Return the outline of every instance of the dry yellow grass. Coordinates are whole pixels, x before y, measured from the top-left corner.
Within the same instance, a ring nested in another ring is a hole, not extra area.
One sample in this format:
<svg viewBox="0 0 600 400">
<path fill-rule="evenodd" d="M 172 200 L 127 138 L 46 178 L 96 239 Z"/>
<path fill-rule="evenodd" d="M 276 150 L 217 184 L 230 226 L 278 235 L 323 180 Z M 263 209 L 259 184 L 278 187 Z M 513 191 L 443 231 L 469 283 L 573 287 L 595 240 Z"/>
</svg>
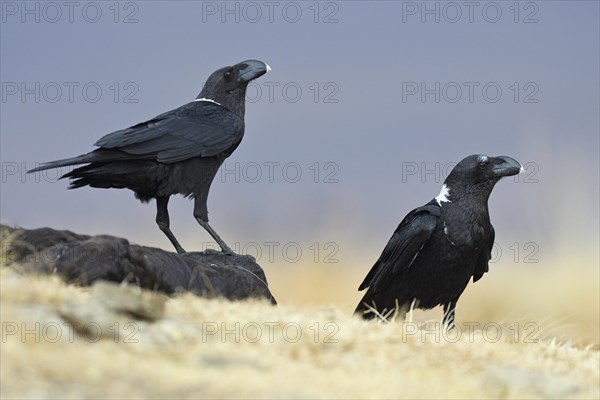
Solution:
<svg viewBox="0 0 600 400">
<path fill-rule="evenodd" d="M 129 315 L 112 310 L 97 297 L 97 288 L 81 288 L 67 285 L 55 277 L 24 276 L 5 266 L 1 270 L 1 310 L 2 334 L 1 363 L 2 398 L 378 398 L 599 398 L 600 358 L 597 348 L 587 348 L 545 339 L 543 328 L 528 344 L 522 336 L 516 339 L 507 321 L 497 341 L 495 333 L 476 330 L 448 343 L 440 330 L 414 330 L 415 325 L 404 323 L 366 323 L 333 307 L 300 307 L 281 305 L 276 307 L 257 301 L 233 303 L 184 295 L 166 300 L 163 316 L 153 321 L 136 319 Z M 78 334 L 71 331 L 67 321 L 79 321 Z"/>
<path fill-rule="evenodd" d="M 571 340 L 582 345 L 592 344 L 596 346 L 600 345 L 600 269 L 598 263 L 593 261 L 593 257 L 575 257 L 573 252 L 563 260 L 558 259 L 550 263 L 530 264 L 498 263 L 490 266 L 490 272 L 475 284 L 470 283 L 458 303 L 456 316 L 459 323 L 465 323 L 520 320 L 543 325 L 545 333 L 555 335 L 562 340 Z M 356 291 L 358 286 L 368 271 L 370 264 L 364 262 L 362 267 L 344 264 L 311 264 L 283 267 L 264 265 L 272 292 L 279 303 L 299 307 L 314 307 L 334 305 L 347 314 L 351 314 L 364 293 Z M 441 307 L 433 310 L 415 312 L 415 320 L 442 319 Z"/>
</svg>

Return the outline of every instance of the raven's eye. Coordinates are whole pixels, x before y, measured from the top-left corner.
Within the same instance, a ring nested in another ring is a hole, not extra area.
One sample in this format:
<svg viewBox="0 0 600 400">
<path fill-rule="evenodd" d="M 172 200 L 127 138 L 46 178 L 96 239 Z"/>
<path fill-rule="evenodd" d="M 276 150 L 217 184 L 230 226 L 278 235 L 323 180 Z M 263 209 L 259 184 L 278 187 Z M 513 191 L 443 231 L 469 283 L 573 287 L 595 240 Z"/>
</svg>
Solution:
<svg viewBox="0 0 600 400">
<path fill-rule="evenodd" d="M 232 76 L 233 78 L 233 73 L 231 71 L 227 71 L 224 73 L 224 77 L 228 80 L 231 80 Z"/>
<path fill-rule="evenodd" d="M 478 157 L 478 166 L 480 169 L 484 169 L 489 163 L 489 159 L 487 156 L 483 155 L 482 155 Z"/>
</svg>

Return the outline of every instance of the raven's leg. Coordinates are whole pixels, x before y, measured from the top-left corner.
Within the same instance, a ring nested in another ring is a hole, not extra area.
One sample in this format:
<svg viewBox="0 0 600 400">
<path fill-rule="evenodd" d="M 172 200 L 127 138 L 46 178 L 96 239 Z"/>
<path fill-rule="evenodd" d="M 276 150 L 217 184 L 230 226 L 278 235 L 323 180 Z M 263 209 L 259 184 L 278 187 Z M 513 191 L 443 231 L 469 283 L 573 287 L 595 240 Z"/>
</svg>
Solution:
<svg viewBox="0 0 600 400">
<path fill-rule="evenodd" d="M 221 248 L 223 253 L 228 254 L 235 254 L 220 237 L 209 224 L 209 223 L 199 218 L 196 218 L 198 222 L 213 238 L 218 244 Z"/>
<path fill-rule="evenodd" d="M 165 197 L 157 197 L 156 199 L 157 209 L 156 222 L 160 230 L 166 235 L 173 245 L 178 253 L 184 253 L 186 252 L 179 243 L 172 232 L 169 227 L 170 223 L 169 215 L 167 205 L 168 207 L 169 196 Z"/>
<path fill-rule="evenodd" d="M 443 327 L 449 329 L 450 329 L 454 328 L 455 324 L 455 315 L 456 301 L 450 301 L 450 302 L 444 305 L 443 308 L 444 313 L 442 323 L 443 321 Z"/>
<path fill-rule="evenodd" d="M 222 252 L 226 254 L 235 254 L 220 237 L 213 228 L 209 225 L 208 220 L 208 213 L 206 205 L 206 198 L 198 197 L 195 199 L 194 216 L 200 225 L 208 232 L 221 248 Z"/>
</svg>

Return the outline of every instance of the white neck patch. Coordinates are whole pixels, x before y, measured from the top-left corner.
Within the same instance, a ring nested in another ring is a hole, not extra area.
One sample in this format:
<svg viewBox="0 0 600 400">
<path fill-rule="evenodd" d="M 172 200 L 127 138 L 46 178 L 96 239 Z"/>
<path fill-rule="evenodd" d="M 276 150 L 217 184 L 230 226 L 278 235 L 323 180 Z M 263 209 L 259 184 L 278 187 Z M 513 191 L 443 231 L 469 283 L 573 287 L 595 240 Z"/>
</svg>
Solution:
<svg viewBox="0 0 600 400">
<path fill-rule="evenodd" d="M 450 191 L 448 187 L 444 184 L 442 187 L 440 192 L 436 198 L 435 196 L 435 199 L 441 207 L 441 202 L 451 202 L 448 197 L 450 193 Z"/>
<path fill-rule="evenodd" d="M 193 101 L 205 101 L 214 103 L 218 105 L 222 105 L 221 104 L 211 99 L 207 98 L 199 98 L 201 99 L 196 99 Z"/>
</svg>

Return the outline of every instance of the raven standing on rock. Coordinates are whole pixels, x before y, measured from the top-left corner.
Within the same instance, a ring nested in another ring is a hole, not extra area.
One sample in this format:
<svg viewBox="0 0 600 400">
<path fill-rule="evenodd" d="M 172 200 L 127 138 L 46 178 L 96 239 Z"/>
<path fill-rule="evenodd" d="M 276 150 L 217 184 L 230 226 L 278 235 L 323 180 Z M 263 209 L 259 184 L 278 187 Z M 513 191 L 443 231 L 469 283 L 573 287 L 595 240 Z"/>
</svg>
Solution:
<svg viewBox="0 0 600 400">
<path fill-rule="evenodd" d="M 376 312 L 382 315 L 395 311 L 405 314 L 411 307 L 427 309 L 440 305 L 444 307 L 443 325 L 451 328 L 454 324 L 454 311 L 457 302 L 472 276 L 474 282 L 480 279 L 487 271 L 495 236 L 490 220 L 487 201 L 495 185 L 502 177 L 515 175 L 524 169 L 517 161 L 509 157 L 490 157 L 483 155 L 471 155 L 458 163 L 447 178 L 439 195 L 424 206 L 414 209 L 402 220 L 380 256 L 358 289 L 368 289 L 355 311 L 367 319 L 375 318 Z"/>
<path fill-rule="evenodd" d="M 224 253 L 233 253 L 208 222 L 207 200 L 210 186 L 221 164 L 239 145 L 244 134 L 245 93 L 248 83 L 270 71 L 269 66 L 260 61 L 248 60 L 232 66 L 222 68 L 212 73 L 197 98 L 189 103 L 131 127 L 108 134 L 95 143 L 100 148 L 77 157 L 46 163 L 28 172 L 73 165 L 88 164 L 60 177 L 73 179 L 69 188 L 88 186 L 98 188 L 129 188 L 141 202 L 149 202 L 153 197 L 157 204 L 156 222 L 180 254 L 185 252 L 169 228 L 168 201 L 170 196 L 178 193 L 195 199 L 194 216 L 219 245 Z"/>
</svg>

